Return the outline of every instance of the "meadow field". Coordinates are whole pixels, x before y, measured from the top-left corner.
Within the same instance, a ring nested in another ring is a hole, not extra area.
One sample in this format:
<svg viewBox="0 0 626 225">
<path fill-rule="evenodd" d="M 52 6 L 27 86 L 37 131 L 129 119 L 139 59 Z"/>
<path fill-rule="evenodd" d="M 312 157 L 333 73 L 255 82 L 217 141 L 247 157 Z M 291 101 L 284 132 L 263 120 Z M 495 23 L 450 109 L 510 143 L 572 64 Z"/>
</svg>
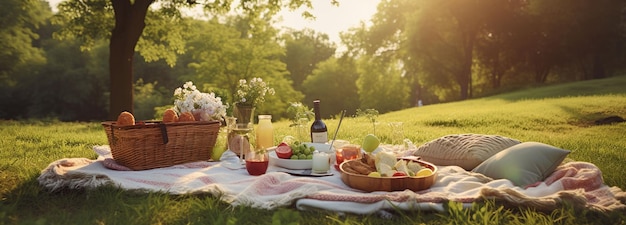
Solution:
<svg viewBox="0 0 626 225">
<path fill-rule="evenodd" d="M 107 144 L 106 136 L 100 122 L 60 122 L 54 119 L 38 120 L 0 121 L 0 220 L 0 224 L 381 224 L 385 223 L 402 224 L 626 224 L 625 212 L 604 214 L 583 210 L 576 210 L 568 206 L 551 212 L 543 212 L 528 208 L 508 208 L 489 201 L 476 204 L 470 209 L 461 209 L 457 203 L 448 203 L 446 213 L 420 212 L 398 212 L 391 218 L 382 218 L 377 215 L 346 215 L 323 211 L 300 211 L 290 207 L 270 211 L 244 207 L 233 207 L 220 201 L 220 196 L 196 195 L 175 196 L 164 193 L 141 193 L 129 192 L 112 187 L 105 187 L 94 190 L 67 190 L 51 193 L 39 186 L 37 179 L 42 169 L 55 160 L 74 157 L 97 158 L 91 146 Z M 419 107 L 379 115 L 374 122 L 362 117 L 345 117 L 337 138 L 358 142 L 368 133 L 375 133 L 385 144 L 391 140 L 388 122 L 403 122 L 404 136 L 418 145 L 446 135 L 469 133 L 500 135 L 523 141 L 536 141 L 571 150 L 567 160 L 584 161 L 595 164 L 603 171 L 604 183 L 626 190 L 626 179 L 623 172 L 626 168 L 626 123 L 596 125 L 596 120 L 612 116 L 626 117 L 626 75 L 609 78 L 528 89 L 477 99 Z M 288 121 L 274 121 L 276 141 L 293 132 Z M 331 138 L 338 123 L 338 119 L 325 119 Z M 214 153 L 217 157 L 224 149 L 224 137 L 221 135 Z"/>
</svg>

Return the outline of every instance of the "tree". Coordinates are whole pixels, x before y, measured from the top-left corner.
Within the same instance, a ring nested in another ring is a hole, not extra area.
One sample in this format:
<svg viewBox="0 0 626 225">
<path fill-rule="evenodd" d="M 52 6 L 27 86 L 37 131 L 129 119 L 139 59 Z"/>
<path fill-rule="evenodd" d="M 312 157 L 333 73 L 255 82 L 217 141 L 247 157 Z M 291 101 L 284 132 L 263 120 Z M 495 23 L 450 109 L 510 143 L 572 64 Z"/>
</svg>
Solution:
<svg viewBox="0 0 626 225">
<path fill-rule="evenodd" d="M 506 74 L 514 68 L 514 66 L 519 65 L 524 61 L 524 55 L 525 49 L 523 43 L 526 41 L 524 32 L 526 32 L 524 25 L 525 20 L 523 9 L 524 3 L 521 1 L 491 1 L 491 6 L 484 11 L 485 21 L 485 26 L 480 33 L 476 48 L 476 57 L 479 61 L 480 67 L 487 70 L 486 78 L 492 89 L 496 89 L 500 88 L 502 80 Z"/>
<path fill-rule="evenodd" d="M 176 51 L 181 51 L 183 34 L 176 34 L 176 25 L 180 20 L 181 16 L 180 9 L 198 4 L 193 0 L 114 0 L 110 1 L 102 0 L 92 0 L 88 1 L 76 0 L 70 0 L 59 4 L 59 19 L 67 24 L 64 34 L 72 34 L 84 37 L 86 41 L 104 37 L 110 39 L 110 53 L 109 64 L 111 87 L 109 118 L 114 118 L 122 111 L 133 111 L 133 77 L 132 64 L 136 46 L 145 58 L 150 58 L 166 57 L 157 53 Z M 265 18 L 273 16 L 283 7 L 294 9 L 304 6 L 311 7 L 310 0 L 267 0 L 263 1 L 247 0 L 240 0 L 236 8 L 255 18 Z M 169 20 L 162 20 L 173 24 L 163 28 L 168 32 L 167 39 L 152 38 L 154 45 L 149 45 L 150 41 L 146 41 L 146 45 L 138 46 L 141 40 L 151 40 L 148 36 L 143 35 L 149 15 L 169 17 Z M 217 0 L 204 3 L 204 9 L 214 13 L 224 13 L 230 11 L 233 0 Z M 149 11 L 151 5 L 158 5 L 158 12 Z"/>
<path fill-rule="evenodd" d="M 36 73 L 35 69 L 44 64 L 46 60 L 40 46 L 37 46 L 37 41 L 40 37 L 37 30 L 52 14 L 50 9 L 46 2 L 35 0 L 4 0 L 0 2 L 0 118 L 17 118 L 25 116 L 30 94 L 22 90 L 29 90 L 31 87 L 21 85 L 18 81 L 31 74 Z"/>
<path fill-rule="evenodd" d="M 0 59 L 0 85 L 6 85 L 10 86 L 15 85 L 16 72 L 22 67 L 26 67 L 45 62 L 41 49 L 33 46 L 33 42 L 40 37 L 35 31 L 51 16 L 51 11 L 47 3 L 37 0 L 5 0 L 0 2 L 0 28 Z"/>
<path fill-rule="evenodd" d="M 375 109 L 382 113 L 384 113 L 409 107 L 409 88 L 407 84 L 403 79 L 401 69 L 399 65 L 400 61 L 386 61 L 379 57 L 363 56 L 357 61 L 358 67 L 359 77 L 356 83 L 359 95 L 360 108 L 365 109 Z"/>
<path fill-rule="evenodd" d="M 456 0 L 431 1 L 425 0 L 387 0 L 380 3 L 379 10 L 372 19 L 373 27 L 352 34 L 361 39 L 356 47 L 363 50 L 363 53 L 374 57 L 382 57 L 389 62 L 399 60 L 405 82 L 409 84 L 411 89 L 410 104 L 415 105 L 418 100 L 427 98 L 430 102 L 442 100 L 446 101 L 470 98 L 473 94 L 474 83 L 477 79 L 476 68 L 490 68 L 494 85 L 500 82 L 504 73 L 512 67 L 511 63 L 519 59 L 524 55 L 508 55 L 515 52 L 511 46 L 516 39 L 512 36 L 517 34 L 514 27 L 506 27 L 522 22 L 514 20 L 522 7 L 522 1 L 513 0 L 509 1 L 489 0 L 472 1 Z"/>
<path fill-rule="evenodd" d="M 305 29 L 300 31 L 291 31 L 283 35 L 284 42 L 284 46 L 286 50 L 286 54 L 282 57 L 282 61 L 286 64 L 292 80 L 294 89 L 302 91 L 302 84 L 317 66 L 319 63 L 328 59 L 335 53 L 336 48 L 334 44 L 329 42 L 328 34 L 320 34 L 310 29 Z"/>
<path fill-rule="evenodd" d="M 284 49 L 277 43 L 277 31 L 264 20 L 238 16 L 226 18 L 227 22 L 223 24 L 216 20 L 204 21 L 195 21 L 194 26 L 196 30 L 191 37 L 189 43 L 189 48 L 194 49 L 192 57 L 197 61 L 188 65 L 196 70 L 195 75 L 186 76 L 187 79 L 192 80 L 196 83 L 208 83 L 207 90 L 225 93 L 225 101 L 234 99 L 238 86 L 238 80 L 243 79 L 249 80 L 254 77 L 260 77 L 278 91 L 275 96 L 268 96 L 266 103 L 257 107 L 257 113 L 272 113 L 277 120 L 285 115 L 289 102 L 296 102 L 302 100 L 302 94 L 293 89 L 285 65 L 280 59 L 284 54 Z"/>
<path fill-rule="evenodd" d="M 354 114 L 359 106 L 359 100 L 358 89 L 355 82 L 358 78 L 356 64 L 352 58 L 345 57 L 339 58 L 332 57 L 327 60 L 319 63 L 316 69 L 306 79 L 303 83 L 303 90 L 305 93 L 305 104 L 312 106 L 315 99 L 321 99 L 324 108 L 322 116 L 326 118 L 339 114 L 343 109 L 349 114 Z"/>
</svg>

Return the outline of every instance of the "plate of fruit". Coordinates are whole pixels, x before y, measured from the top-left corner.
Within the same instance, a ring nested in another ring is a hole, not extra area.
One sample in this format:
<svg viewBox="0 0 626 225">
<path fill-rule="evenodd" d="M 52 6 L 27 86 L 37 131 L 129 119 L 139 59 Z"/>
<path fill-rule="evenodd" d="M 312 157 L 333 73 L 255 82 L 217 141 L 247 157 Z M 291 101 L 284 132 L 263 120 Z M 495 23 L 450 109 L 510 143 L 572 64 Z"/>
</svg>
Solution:
<svg viewBox="0 0 626 225">
<path fill-rule="evenodd" d="M 297 170 L 300 169 L 312 169 L 312 159 L 314 151 L 325 152 L 331 155 L 331 160 L 335 159 L 334 151 L 329 144 L 319 143 L 303 142 L 295 141 L 289 144 L 284 142 L 278 145 L 274 151 L 269 152 L 270 160 L 270 164 L 284 168 Z"/>
<path fill-rule="evenodd" d="M 380 152 L 375 155 L 366 154 L 360 159 L 345 161 L 340 166 L 341 178 L 344 183 L 353 188 L 369 192 L 378 191 L 402 191 L 408 189 L 414 191 L 418 191 L 430 188 L 434 184 L 437 174 L 437 167 L 433 164 L 419 159 L 415 157 L 409 158 L 398 158 L 393 154 L 386 152 Z"/>
</svg>

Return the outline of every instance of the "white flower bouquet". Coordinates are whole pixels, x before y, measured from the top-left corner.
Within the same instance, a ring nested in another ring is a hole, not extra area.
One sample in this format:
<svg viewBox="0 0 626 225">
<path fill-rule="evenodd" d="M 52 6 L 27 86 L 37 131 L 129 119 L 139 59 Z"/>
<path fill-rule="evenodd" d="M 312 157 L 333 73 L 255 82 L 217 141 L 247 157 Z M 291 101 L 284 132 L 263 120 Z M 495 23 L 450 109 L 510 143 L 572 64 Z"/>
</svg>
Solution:
<svg viewBox="0 0 626 225">
<path fill-rule="evenodd" d="M 221 98 L 216 96 L 213 92 L 209 93 L 201 93 L 192 82 L 188 81 L 181 87 L 175 89 L 174 94 L 175 99 L 174 102 L 174 108 L 177 113 L 191 112 L 194 116 L 196 120 L 205 121 L 217 120 L 220 121 L 225 117 L 228 105 L 223 104 Z"/>
<path fill-rule="evenodd" d="M 239 80 L 238 90 L 235 96 L 235 104 L 242 105 L 252 106 L 256 106 L 261 103 L 265 102 L 265 94 L 275 95 L 275 90 L 267 85 L 268 84 L 261 79 L 263 78 L 254 77 L 249 82 L 244 79 Z"/>
</svg>

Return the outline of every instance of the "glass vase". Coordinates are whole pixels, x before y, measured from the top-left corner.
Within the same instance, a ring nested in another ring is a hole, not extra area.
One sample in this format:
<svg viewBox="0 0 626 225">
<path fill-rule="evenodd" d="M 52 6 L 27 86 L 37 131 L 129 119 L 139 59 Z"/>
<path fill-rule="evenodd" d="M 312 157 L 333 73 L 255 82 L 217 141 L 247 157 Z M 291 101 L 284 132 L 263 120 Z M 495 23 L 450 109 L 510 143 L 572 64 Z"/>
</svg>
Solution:
<svg viewBox="0 0 626 225">
<path fill-rule="evenodd" d="M 243 124 L 252 125 L 254 116 L 255 108 L 254 106 L 248 105 L 235 104 L 234 115 L 237 119 L 237 124 Z"/>
</svg>

